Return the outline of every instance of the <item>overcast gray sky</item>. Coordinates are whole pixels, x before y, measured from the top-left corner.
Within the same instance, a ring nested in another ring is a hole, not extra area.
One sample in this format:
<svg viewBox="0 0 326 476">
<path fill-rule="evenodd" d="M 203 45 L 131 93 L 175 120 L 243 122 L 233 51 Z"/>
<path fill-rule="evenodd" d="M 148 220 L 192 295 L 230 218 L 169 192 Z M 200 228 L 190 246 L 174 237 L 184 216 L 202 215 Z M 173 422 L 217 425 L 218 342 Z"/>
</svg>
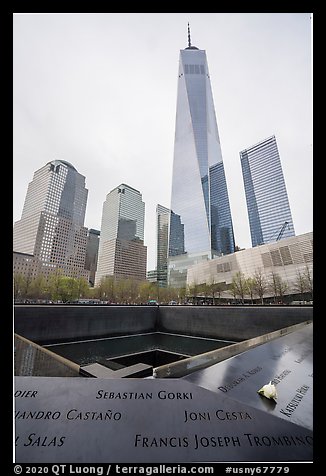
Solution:
<svg viewBox="0 0 326 476">
<path fill-rule="evenodd" d="M 312 212 L 312 21 L 310 13 L 59 13 L 22 14 L 15 13 L 13 19 L 13 221 L 20 219 L 28 184 L 32 179 L 34 172 L 55 158 L 69 161 L 86 179 L 86 186 L 89 190 L 85 226 L 100 229 L 103 202 L 110 191 L 123 182 L 139 190 L 145 203 L 145 244 L 148 248 L 148 270 L 156 268 L 156 204 L 170 207 L 179 52 L 187 46 L 187 22 L 190 21 L 192 44 L 206 51 L 229 194 L 236 244 L 250 249 L 251 243 L 239 152 L 274 134 L 278 144 L 296 235 L 313 231 Z"/>
</svg>

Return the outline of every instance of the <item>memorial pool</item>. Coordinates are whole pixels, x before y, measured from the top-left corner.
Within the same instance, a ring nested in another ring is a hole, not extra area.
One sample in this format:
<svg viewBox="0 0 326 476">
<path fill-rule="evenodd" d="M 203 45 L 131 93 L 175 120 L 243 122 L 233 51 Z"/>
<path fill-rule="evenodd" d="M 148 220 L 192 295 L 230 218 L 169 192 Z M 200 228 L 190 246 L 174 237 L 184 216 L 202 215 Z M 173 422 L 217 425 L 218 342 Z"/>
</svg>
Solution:
<svg viewBox="0 0 326 476">
<path fill-rule="evenodd" d="M 148 363 L 154 367 L 179 360 L 188 357 L 193 356 L 230 345 L 235 341 L 186 336 L 168 333 L 157 332 L 140 334 L 96 339 L 89 339 L 63 343 L 43 345 L 46 348 L 80 365 L 85 365 L 97 362 L 111 366 L 106 362 L 113 361 L 122 366 L 132 365 L 138 363 Z"/>
</svg>

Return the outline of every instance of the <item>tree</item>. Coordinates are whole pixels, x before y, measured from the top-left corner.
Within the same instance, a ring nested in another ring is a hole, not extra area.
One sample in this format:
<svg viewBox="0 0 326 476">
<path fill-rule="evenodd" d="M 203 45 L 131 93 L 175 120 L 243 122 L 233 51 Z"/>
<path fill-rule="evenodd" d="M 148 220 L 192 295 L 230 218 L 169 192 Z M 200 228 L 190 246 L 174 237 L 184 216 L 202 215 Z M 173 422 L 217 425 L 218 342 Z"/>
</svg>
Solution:
<svg viewBox="0 0 326 476">
<path fill-rule="evenodd" d="M 261 301 L 261 305 L 263 302 L 264 295 L 268 289 L 268 283 L 266 278 L 263 274 L 261 269 L 259 267 L 259 269 L 255 271 L 253 279 L 254 279 L 254 290 L 255 292 L 259 297 Z"/>
<path fill-rule="evenodd" d="M 288 289 L 288 285 L 277 273 L 273 272 L 272 271 L 271 276 L 270 288 L 274 296 L 274 302 L 276 302 L 276 298 L 279 297 L 281 301 L 282 302 L 283 302 L 283 298 L 285 294 Z"/>
<path fill-rule="evenodd" d="M 139 293 L 139 280 L 133 279 L 131 279 L 131 278 L 127 280 L 127 286 L 129 295 L 129 299 L 128 300 L 129 304 L 133 304 L 136 303 Z"/>
<path fill-rule="evenodd" d="M 196 281 L 195 281 L 190 285 L 188 287 L 187 295 L 188 293 L 189 297 L 191 297 L 193 302 L 197 302 L 197 296 L 199 292 L 200 287 Z"/>
<path fill-rule="evenodd" d="M 115 282 L 115 297 L 117 302 L 121 303 L 130 304 L 136 301 L 139 294 L 139 283 L 136 279 L 130 278 L 126 278 L 122 279 L 117 279 Z"/>
<path fill-rule="evenodd" d="M 228 289 L 230 290 L 233 297 L 236 302 L 237 298 L 238 294 L 237 289 L 233 282 L 230 283 L 232 284 L 230 284 Z"/>
<path fill-rule="evenodd" d="M 216 282 L 212 281 L 210 285 L 210 291 L 212 295 L 214 305 L 216 304 L 215 300 L 215 296 L 217 293 L 218 297 L 218 299 L 220 302 L 221 294 L 225 289 L 225 283 L 220 282 Z"/>
<path fill-rule="evenodd" d="M 101 299 L 100 285 L 97 286 L 88 288 L 87 297 L 91 299 L 98 299 L 102 300 Z"/>
<path fill-rule="evenodd" d="M 307 291 L 311 294 L 311 298 L 313 301 L 313 277 L 312 273 L 309 268 L 307 264 L 305 269 L 304 276 L 306 283 Z"/>
<path fill-rule="evenodd" d="M 185 287 L 181 288 L 175 288 L 171 286 L 166 286 L 168 287 L 161 287 L 159 288 L 160 294 L 160 302 L 163 303 L 168 303 L 171 301 L 177 301 L 181 303 L 183 303 L 186 295 L 186 289 Z"/>
<path fill-rule="evenodd" d="M 159 286 L 159 282 L 158 282 L 156 283 L 155 283 L 157 288 L 158 302 L 163 304 L 168 302 L 170 299 L 169 300 L 170 289 L 166 287 L 163 287 Z"/>
<path fill-rule="evenodd" d="M 181 288 L 174 289 L 176 288 L 171 288 L 172 292 L 172 296 L 170 297 L 175 298 L 176 298 L 179 304 L 184 304 L 187 292 L 187 288 L 185 287 L 181 287 Z M 176 299 L 172 299 L 174 300 Z"/>
<path fill-rule="evenodd" d="M 63 276 L 63 270 L 58 268 L 57 268 L 50 276 L 48 280 L 48 289 L 52 300 L 55 301 L 60 300 L 60 290 L 61 280 Z"/>
<path fill-rule="evenodd" d="M 271 279 L 269 283 L 269 289 L 273 295 L 274 301 L 275 304 L 277 296 L 278 290 L 278 283 L 277 285 L 278 280 L 278 276 L 276 273 L 272 272 L 271 275 Z"/>
<path fill-rule="evenodd" d="M 76 279 L 77 289 L 78 296 L 77 297 L 78 299 L 82 297 L 88 297 L 89 293 L 89 284 L 86 278 L 82 277 L 78 277 L 80 278 L 74 278 Z"/>
<path fill-rule="evenodd" d="M 231 288 L 233 293 L 235 297 L 239 296 L 243 305 L 244 302 L 244 297 L 247 291 L 246 283 L 246 279 L 243 273 L 241 272 L 237 272 L 232 278 Z"/>
<path fill-rule="evenodd" d="M 73 301 L 77 300 L 80 296 L 80 292 L 83 281 L 79 280 L 83 278 L 75 278 L 64 275 L 63 270 L 58 269 L 49 277 L 48 284 L 48 288 L 52 301 L 60 301 L 64 302 Z"/>
<path fill-rule="evenodd" d="M 59 299 L 63 302 L 65 302 L 74 301 L 78 299 L 78 283 L 76 279 L 76 278 L 69 277 L 65 276 L 61 276 L 59 283 L 59 290 L 58 288 Z"/>
<path fill-rule="evenodd" d="M 278 294 L 280 298 L 282 303 L 283 303 L 284 297 L 289 288 L 289 287 L 286 281 L 285 281 L 280 278 L 278 285 Z"/>
<path fill-rule="evenodd" d="M 205 283 L 203 283 L 199 286 L 199 290 L 198 290 L 201 295 L 204 294 L 205 299 L 205 303 L 207 302 L 207 298 L 210 293 L 210 288 L 209 284 Z"/>
<path fill-rule="evenodd" d="M 32 280 L 30 286 L 29 296 L 35 299 L 40 299 L 44 298 L 47 292 L 47 282 L 45 277 L 41 273 L 34 278 Z"/>
<path fill-rule="evenodd" d="M 251 277 L 249 277 L 246 279 L 245 288 L 246 290 L 248 295 L 249 295 L 251 300 L 251 304 L 253 304 L 253 299 L 256 292 L 255 283 L 255 279 Z"/>
<path fill-rule="evenodd" d="M 98 287 L 99 287 L 99 299 L 103 300 L 114 301 L 115 301 L 115 281 L 113 276 L 104 276 L 106 277 L 102 277 L 102 278 Z"/>
<path fill-rule="evenodd" d="M 298 270 L 296 274 L 296 278 L 294 282 L 293 281 L 293 286 L 294 290 L 298 292 L 301 296 L 302 301 L 303 299 L 305 291 L 306 293 L 307 285 L 307 281 L 303 273 L 302 274 L 300 270 Z"/>
<path fill-rule="evenodd" d="M 115 281 L 114 288 L 115 294 L 114 292 L 115 300 L 118 304 L 120 304 L 124 303 L 126 296 L 126 283 L 124 279 L 116 279 Z"/>
<path fill-rule="evenodd" d="M 141 303 L 146 303 L 151 299 L 153 291 L 153 283 L 146 281 L 144 281 L 140 283 L 139 290 L 139 295 Z"/>
<path fill-rule="evenodd" d="M 24 294 L 26 286 L 26 282 L 25 284 L 26 279 L 23 274 L 19 273 L 15 273 L 14 276 L 14 300 L 17 301 L 25 298 Z"/>
<path fill-rule="evenodd" d="M 32 277 L 29 273 L 27 276 L 24 276 L 24 280 L 23 278 L 21 285 L 22 283 L 21 294 L 22 298 L 30 298 L 31 296 L 31 286 L 33 278 Z"/>
</svg>

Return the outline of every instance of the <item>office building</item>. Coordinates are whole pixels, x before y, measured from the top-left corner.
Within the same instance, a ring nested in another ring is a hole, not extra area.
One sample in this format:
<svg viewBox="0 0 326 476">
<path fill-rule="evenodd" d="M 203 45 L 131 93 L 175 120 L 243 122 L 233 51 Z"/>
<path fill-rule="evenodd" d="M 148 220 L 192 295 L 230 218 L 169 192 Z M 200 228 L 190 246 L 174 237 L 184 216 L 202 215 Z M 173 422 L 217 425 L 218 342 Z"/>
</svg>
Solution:
<svg viewBox="0 0 326 476">
<path fill-rule="evenodd" d="M 240 152 L 240 156 L 243 176 L 252 244 L 253 247 L 287 238 L 295 235 L 291 212 L 285 183 L 279 154 L 275 136 L 274 135 Z"/>
<path fill-rule="evenodd" d="M 95 281 L 95 276 L 97 268 L 97 264 L 98 254 L 99 243 L 100 231 L 93 229 L 89 229 L 87 233 L 86 257 L 85 260 L 85 269 L 89 271 L 89 284 L 94 287 Z"/>
<path fill-rule="evenodd" d="M 181 287 L 185 285 L 188 265 L 217 256 L 234 252 L 235 247 L 232 221 L 222 154 L 216 118 L 206 55 L 205 51 L 191 45 L 190 33 L 188 25 L 188 47 L 180 51 L 174 153 L 171 201 L 171 219 L 169 235 L 168 280 L 172 286 Z"/>
<path fill-rule="evenodd" d="M 163 287 L 167 287 L 167 271 L 168 251 L 168 247 L 169 223 L 171 212 L 171 210 L 159 204 L 158 204 L 156 209 L 157 229 L 157 279 L 159 286 Z"/>
<path fill-rule="evenodd" d="M 88 192 L 85 186 L 85 178 L 68 162 L 60 160 L 52 160 L 34 173 L 33 179 L 29 184 L 22 213 L 21 219 L 14 224 L 13 241 L 13 252 L 33 256 L 33 260 L 38 262 L 39 273 L 46 277 L 55 271 L 60 270 L 64 275 L 77 278 L 82 277 L 88 278 L 88 272 L 85 268 L 85 258 L 86 252 L 87 230 L 84 226 L 84 222 Z M 36 270 L 34 262 L 33 269 Z"/>
<path fill-rule="evenodd" d="M 40 266 L 39 260 L 30 254 L 17 252 L 13 251 L 13 272 L 14 276 L 19 275 L 30 280 L 35 279 L 40 272 Z"/>
<path fill-rule="evenodd" d="M 117 279 L 129 278 L 146 281 L 147 248 L 144 244 L 144 225 L 145 205 L 142 199 L 141 193 L 135 189 L 125 184 L 121 184 L 106 195 L 106 199 L 103 205 L 97 269 L 95 280 L 95 285 L 99 285 L 103 277 L 111 276 Z"/>
<path fill-rule="evenodd" d="M 157 283 L 158 281 L 157 270 L 155 269 L 156 270 L 151 270 L 147 271 L 146 276 L 147 281 L 151 282 L 152 283 Z"/>
</svg>

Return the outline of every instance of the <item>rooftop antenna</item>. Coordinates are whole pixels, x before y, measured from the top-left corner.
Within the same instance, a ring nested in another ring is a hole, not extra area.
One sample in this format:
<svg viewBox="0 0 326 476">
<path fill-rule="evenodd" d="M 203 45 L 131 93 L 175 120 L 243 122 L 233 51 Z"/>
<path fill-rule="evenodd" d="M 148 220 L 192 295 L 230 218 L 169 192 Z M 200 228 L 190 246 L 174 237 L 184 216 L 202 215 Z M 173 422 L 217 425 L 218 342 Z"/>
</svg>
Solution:
<svg viewBox="0 0 326 476">
<path fill-rule="evenodd" d="M 188 45 L 189 49 L 191 47 L 191 43 L 190 30 L 189 21 L 188 24 Z"/>
</svg>

